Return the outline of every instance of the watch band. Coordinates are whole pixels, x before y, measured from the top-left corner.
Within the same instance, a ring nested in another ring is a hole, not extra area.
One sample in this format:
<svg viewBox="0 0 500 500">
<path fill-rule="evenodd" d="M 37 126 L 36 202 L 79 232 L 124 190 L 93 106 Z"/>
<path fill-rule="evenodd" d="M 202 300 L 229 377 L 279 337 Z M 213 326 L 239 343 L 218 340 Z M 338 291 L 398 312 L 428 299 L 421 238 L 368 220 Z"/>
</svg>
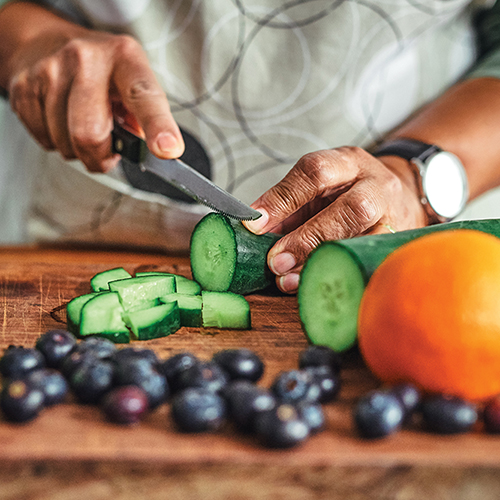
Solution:
<svg viewBox="0 0 500 500">
<path fill-rule="evenodd" d="M 382 156 L 390 156 L 392 155 L 401 157 L 409 161 L 415 158 L 425 161 L 428 157 L 437 152 L 443 151 L 438 146 L 429 144 L 413 139 L 402 138 L 400 139 L 396 139 L 383 144 L 373 152 L 373 156 L 377 157 Z"/>
</svg>

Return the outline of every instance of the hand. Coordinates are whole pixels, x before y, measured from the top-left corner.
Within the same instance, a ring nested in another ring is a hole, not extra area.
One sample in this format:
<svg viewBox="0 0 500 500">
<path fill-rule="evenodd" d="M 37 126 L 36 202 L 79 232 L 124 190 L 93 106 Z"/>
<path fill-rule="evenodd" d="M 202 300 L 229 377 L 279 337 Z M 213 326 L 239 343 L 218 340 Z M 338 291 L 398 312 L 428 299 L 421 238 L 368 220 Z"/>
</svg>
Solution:
<svg viewBox="0 0 500 500">
<path fill-rule="evenodd" d="M 172 158 L 180 156 L 184 149 L 184 144 L 179 130 L 170 112 L 169 103 L 150 66 L 142 48 L 132 37 L 89 30 L 65 21 L 61 20 L 62 29 L 53 33 L 45 33 L 19 47 L 12 58 L 8 89 L 11 106 L 34 137 L 48 150 L 58 150 L 65 159 L 80 159 L 91 172 L 106 172 L 115 166 L 120 156 L 111 153 L 111 133 L 113 125 L 111 101 L 119 101 L 132 113 L 143 130 L 148 146 L 153 153 L 162 158 Z"/>
<path fill-rule="evenodd" d="M 300 270 L 310 252 L 323 241 L 348 238 L 364 234 L 373 234 L 426 226 L 426 217 L 417 193 L 415 178 L 406 160 L 394 157 L 376 158 L 360 148 L 342 147 L 308 154 L 301 158 L 298 162 L 282 180 L 253 203 L 252 207 L 262 212 L 262 218 L 244 223 L 248 229 L 258 234 L 273 232 L 285 234 L 268 253 L 268 265 L 277 276 L 277 285 L 282 291 L 290 293 L 297 291 Z"/>
</svg>

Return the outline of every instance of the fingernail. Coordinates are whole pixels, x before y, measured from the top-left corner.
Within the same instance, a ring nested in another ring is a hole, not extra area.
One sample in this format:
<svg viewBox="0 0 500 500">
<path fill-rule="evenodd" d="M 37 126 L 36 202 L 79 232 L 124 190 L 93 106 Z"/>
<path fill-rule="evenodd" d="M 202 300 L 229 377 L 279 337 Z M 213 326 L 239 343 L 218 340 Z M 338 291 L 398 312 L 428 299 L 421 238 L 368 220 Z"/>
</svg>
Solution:
<svg viewBox="0 0 500 500">
<path fill-rule="evenodd" d="M 287 252 L 283 252 L 278 254 L 270 259 L 269 267 L 274 274 L 278 275 L 282 275 L 286 273 L 295 267 L 296 261 L 293 255 Z"/>
<path fill-rule="evenodd" d="M 299 273 L 291 273 L 283 276 L 279 279 L 279 286 L 281 290 L 287 293 L 292 293 L 298 291 L 299 279 Z"/>
<path fill-rule="evenodd" d="M 158 137 L 157 141 L 157 145 L 160 151 L 164 154 L 172 157 L 176 157 L 181 155 L 183 151 L 182 146 L 179 141 L 177 137 L 170 133 L 163 133 Z"/>
<path fill-rule="evenodd" d="M 249 221 L 243 221 L 243 223 L 247 229 L 256 234 L 260 234 L 269 221 L 269 215 L 265 209 L 257 209 L 262 215 L 258 219 Z"/>
</svg>

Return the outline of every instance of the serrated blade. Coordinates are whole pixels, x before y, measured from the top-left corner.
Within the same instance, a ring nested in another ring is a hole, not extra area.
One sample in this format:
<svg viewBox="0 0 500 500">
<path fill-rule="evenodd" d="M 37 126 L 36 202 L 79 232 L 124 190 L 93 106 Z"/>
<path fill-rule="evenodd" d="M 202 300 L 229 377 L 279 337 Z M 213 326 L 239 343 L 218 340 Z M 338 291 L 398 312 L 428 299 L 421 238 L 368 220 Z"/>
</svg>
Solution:
<svg viewBox="0 0 500 500">
<path fill-rule="evenodd" d="M 115 125 L 112 136 L 112 144 L 113 152 L 121 154 L 123 171 L 133 186 L 166 195 L 167 189 L 162 189 L 161 182 L 155 182 L 150 173 L 181 191 L 194 200 L 216 211 L 238 220 L 254 220 L 259 218 L 261 214 L 236 198 L 201 174 L 195 169 L 178 159 L 166 160 L 158 158 L 149 151 L 144 140 L 130 130 L 126 129 L 115 121 Z"/>
</svg>

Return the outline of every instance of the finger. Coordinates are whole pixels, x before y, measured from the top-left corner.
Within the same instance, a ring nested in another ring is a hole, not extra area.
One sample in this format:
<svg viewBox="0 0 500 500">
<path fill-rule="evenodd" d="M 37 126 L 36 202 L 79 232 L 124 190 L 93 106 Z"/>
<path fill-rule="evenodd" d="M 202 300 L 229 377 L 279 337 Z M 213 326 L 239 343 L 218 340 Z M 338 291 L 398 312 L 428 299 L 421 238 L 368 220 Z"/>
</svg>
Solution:
<svg viewBox="0 0 500 500">
<path fill-rule="evenodd" d="M 112 152 L 111 143 L 111 134 L 113 126 L 113 120 L 109 95 L 109 86 L 112 67 L 110 57 L 102 52 L 98 45 L 89 50 L 82 46 L 81 50 L 79 66 L 71 83 L 71 87 L 68 99 L 68 129 L 72 147 L 78 157 L 91 172 L 105 172 L 116 166 L 119 156 Z"/>
<path fill-rule="evenodd" d="M 356 179 L 359 174 L 361 165 L 367 160 L 366 153 L 357 148 L 345 147 L 308 154 L 301 158 L 285 177 L 277 184 L 261 196 L 252 206 L 263 214 L 258 220 L 245 222 L 245 226 L 251 231 L 257 234 L 273 231 L 287 220 L 296 225 L 305 213 L 299 211 L 315 199 L 329 197 L 333 199 L 348 188 Z"/>
<path fill-rule="evenodd" d="M 112 80 L 127 109 L 133 114 L 144 131 L 149 149 L 156 155 L 162 158 L 178 158 L 184 151 L 184 143 L 179 129 L 171 113 L 167 98 L 147 60 L 146 56 L 141 47 L 129 37 L 123 37 L 122 42 L 118 50 L 118 54 L 113 72 Z"/>
<path fill-rule="evenodd" d="M 278 276 L 282 276 L 300 269 L 310 252 L 324 241 L 349 238 L 363 233 L 380 221 L 384 213 L 385 206 L 379 197 L 374 182 L 365 179 L 353 185 L 349 191 L 343 194 L 333 203 L 297 229 L 280 239 L 271 249 L 268 254 L 268 264 L 271 270 Z"/>
<path fill-rule="evenodd" d="M 38 78 L 30 78 L 27 71 L 21 74 L 13 81 L 9 91 L 9 98 L 12 108 L 32 135 L 45 149 L 50 150 L 55 149 L 50 137 L 45 119 L 41 85 Z"/>
</svg>

